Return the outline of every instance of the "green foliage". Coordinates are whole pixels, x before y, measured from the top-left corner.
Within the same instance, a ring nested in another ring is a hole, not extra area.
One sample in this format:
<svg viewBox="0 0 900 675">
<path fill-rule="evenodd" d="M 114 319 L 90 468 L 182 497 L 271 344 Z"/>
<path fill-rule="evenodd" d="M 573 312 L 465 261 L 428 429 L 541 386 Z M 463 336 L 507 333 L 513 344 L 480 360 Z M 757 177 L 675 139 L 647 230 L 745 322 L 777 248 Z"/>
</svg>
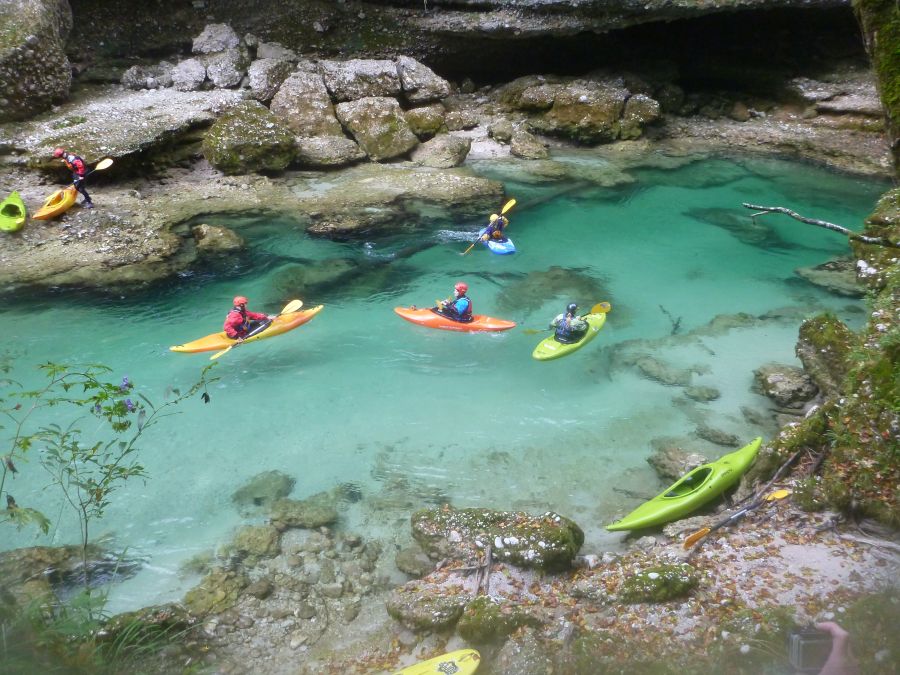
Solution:
<svg viewBox="0 0 900 675">
<path fill-rule="evenodd" d="M 850 639 L 854 654 L 859 662 L 860 672 L 870 675 L 892 675 L 900 662 L 900 631 L 896 630 L 900 622 L 900 591 L 895 588 L 857 598 L 847 609 L 840 621 L 842 626 L 850 633 Z"/>
</svg>

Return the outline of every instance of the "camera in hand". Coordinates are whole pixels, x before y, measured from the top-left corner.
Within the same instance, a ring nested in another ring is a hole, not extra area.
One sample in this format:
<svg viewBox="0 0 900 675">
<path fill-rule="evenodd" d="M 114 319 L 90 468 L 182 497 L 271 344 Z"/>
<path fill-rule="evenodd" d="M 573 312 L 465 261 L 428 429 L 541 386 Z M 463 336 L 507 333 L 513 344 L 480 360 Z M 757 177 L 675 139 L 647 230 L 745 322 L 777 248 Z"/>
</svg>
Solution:
<svg viewBox="0 0 900 675">
<path fill-rule="evenodd" d="M 788 637 L 788 651 L 790 664 L 798 671 L 804 673 L 817 673 L 826 662 L 831 651 L 832 643 L 832 635 L 810 627 L 792 631 Z"/>
</svg>

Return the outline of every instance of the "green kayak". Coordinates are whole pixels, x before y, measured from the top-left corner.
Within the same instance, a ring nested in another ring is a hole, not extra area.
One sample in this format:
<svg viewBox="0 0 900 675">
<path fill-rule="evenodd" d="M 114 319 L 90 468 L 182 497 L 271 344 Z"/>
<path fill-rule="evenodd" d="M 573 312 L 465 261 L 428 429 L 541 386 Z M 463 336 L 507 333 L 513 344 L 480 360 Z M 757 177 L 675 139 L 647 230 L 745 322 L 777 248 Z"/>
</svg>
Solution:
<svg viewBox="0 0 900 675">
<path fill-rule="evenodd" d="M 605 527 L 608 530 L 615 531 L 640 529 L 659 525 L 682 518 L 721 494 L 736 484 L 752 463 L 760 448 L 762 438 L 758 437 L 742 448 L 726 455 L 715 461 L 700 466 L 692 470 L 662 493 L 641 505 L 622 519 Z"/>
<path fill-rule="evenodd" d="M 553 336 L 544 339 L 537 345 L 533 352 L 533 358 L 543 361 L 559 358 L 567 355 L 579 349 L 596 337 L 606 320 L 606 313 L 587 314 L 583 317 L 590 327 L 578 342 L 570 343 L 561 343 Z"/>
<path fill-rule="evenodd" d="M 13 232 L 19 230 L 24 226 L 26 218 L 26 211 L 24 203 L 18 192 L 12 192 L 7 198 L 0 203 L 0 230 Z"/>
</svg>

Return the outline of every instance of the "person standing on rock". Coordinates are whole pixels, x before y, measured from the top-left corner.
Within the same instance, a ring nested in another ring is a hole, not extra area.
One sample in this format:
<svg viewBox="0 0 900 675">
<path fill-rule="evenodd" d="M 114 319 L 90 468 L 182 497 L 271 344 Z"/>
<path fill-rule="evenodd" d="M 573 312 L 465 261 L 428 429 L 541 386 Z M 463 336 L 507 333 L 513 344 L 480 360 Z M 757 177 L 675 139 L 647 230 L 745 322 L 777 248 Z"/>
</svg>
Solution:
<svg viewBox="0 0 900 675">
<path fill-rule="evenodd" d="M 82 206 L 89 209 L 94 207 L 92 200 L 84 186 L 84 182 L 87 172 L 87 166 L 83 159 L 79 156 L 68 152 L 62 147 L 56 147 L 53 153 L 54 158 L 62 159 L 67 168 L 72 172 L 73 185 L 83 196 Z"/>
<path fill-rule="evenodd" d="M 265 324 L 275 318 L 273 315 L 269 315 L 248 311 L 246 307 L 248 300 L 245 296 L 236 296 L 233 301 L 233 308 L 228 314 L 224 323 L 224 330 L 227 336 L 231 339 L 241 341 L 251 332 L 255 329 Z"/>
</svg>

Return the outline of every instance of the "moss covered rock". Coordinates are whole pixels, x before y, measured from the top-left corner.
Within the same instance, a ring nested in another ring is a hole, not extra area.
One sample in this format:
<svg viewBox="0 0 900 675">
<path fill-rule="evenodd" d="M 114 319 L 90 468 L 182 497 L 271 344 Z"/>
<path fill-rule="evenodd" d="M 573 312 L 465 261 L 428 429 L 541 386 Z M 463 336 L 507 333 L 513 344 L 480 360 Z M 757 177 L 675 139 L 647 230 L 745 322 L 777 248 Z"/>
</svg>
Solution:
<svg viewBox="0 0 900 675">
<path fill-rule="evenodd" d="M 383 97 L 368 97 L 336 105 L 336 112 L 341 124 L 348 129 L 359 145 L 373 161 L 379 161 L 399 157 L 406 154 L 418 144 L 418 140 L 411 130 L 396 99 Z"/>
<path fill-rule="evenodd" d="M 420 632 L 445 629 L 454 625 L 459 619 L 470 597 L 462 594 L 440 595 L 433 595 L 426 591 L 421 591 L 413 584 L 407 584 L 391 593 L 386 601 L 386 608 L 389 615 L 411 630 Z"/>
<path fill-rule="evenodd" d="M 320 492 L 303 500 L 281 499 L 274 502 L 270 516 L 270 520 L 273 526 L 279 530 L 290 528 L 316 528 L 334 523 L 338 518 L 336 494 L 329 492 Z"/>
<path fill-rule="evenodd" d="M 229 546 L 250 564 L 257 562 L 262 559 L 273 557 L 280 552 L 280 534 L 277 528 L 271 525 L 249 525 L 239 529 Z"/>
<path fill-rule="evenodd" d="M 523 607 L 502 598 L 495 599 L 487 596 L 481 596 L 466 605 L 457 625 L 457 630 L 462 638 L 473 644 L 483 645 L 502 641 L 523 626 L 538 626 L 542 623 Z"/>
<path fill-rule="evenodd" d="M 198 617 L 202 617 L 224 611 L 235 605 L 242 591 L 249 583 L 249 579 L 243 574 L 218 569 L 212 571 L 203 579 L 199 585 L 187 592 L 184 599 L 184 604 L 190 614 Z"/>
<path fill-rule="evenodd" d="M 252 477 L 233 493 L 232 500 L 242 511 L 251 510 L 255 508 L 264 509 L 270 508 L 276 500 L 286 497 L 293 489 L 295 482 L 295 478 L 275 470 L 258 473 Z"/>
<path fill-rule="evenodd" d="M 0 122 L 25 119 L 49 108 L 52 104 L 67 99 L 72 76 L 70 64 L 64 50 L 65 42 L 72 25 L 72 12 L 68 2 L 61 0 L 11 0 L 0 3 Z"/>
<path fill-rule="evenodd" d="M 699 578 L 695 569 L 686 563 L 679 565 L 661 565 L 643 570 L 627 578 L 624 582 L 619 594 L 621 601 L 628 603 L 655 603 L 664 602 L 688 595 L 699 584 Z"/>
<path fill-rule="evenodd" d="M 263 105 L 255 101 L 244 101 L 223 115 L 214 123 L 205 136 L 202 147 L 203 154 L 211 165 L 227 174 L 235 174 L 265 171 L 281 171 L 293 161 L 295 151 L 293 134 Z"/>
<path fill-rule="evenodd" d="M 272 99 L 270 109 L 283 123 L 298 135 L 303 137 L 332 136 L 343 137 L 343 131 L 335 115 L 335 111 L 321 74 L 304 70 L 297 70 L 283 81 Z"/>
<path fill-rule="evenodd" d="M 435 103 L 430 105 L 413 108 L 405 111 L 404 115 L 411 130 L 416 136 L 423 140 L 427 140 L 445 129 L 444 121 L 446 110 L 442 104 Z"/>
<path fill-rule="evenodd" d="M 490 545 L 495 559 L 522 567 L 555 570 L 568 568 L 584 541 L 584 533 L 573 521 L 551 512 L 536 517 L 522 512 L 510 512 L 473 508 L 456 510 L 448 506 L 438 508 L 424 509 L 414 513 L 411 519 L 413 536 L 430 556 L 460 559 L 474 558 L 480 550 Z"/>
<path fill-rule="evenodd" d="M 823 314 L 803 322 L 800 329 L 796 352 L 806 372 L 826 397 L 833 397 L 839 394 L 850 363 L 849 356 L 857 342 L 857 338 L 841 321 L 831 314 Z"/>
</svg>

